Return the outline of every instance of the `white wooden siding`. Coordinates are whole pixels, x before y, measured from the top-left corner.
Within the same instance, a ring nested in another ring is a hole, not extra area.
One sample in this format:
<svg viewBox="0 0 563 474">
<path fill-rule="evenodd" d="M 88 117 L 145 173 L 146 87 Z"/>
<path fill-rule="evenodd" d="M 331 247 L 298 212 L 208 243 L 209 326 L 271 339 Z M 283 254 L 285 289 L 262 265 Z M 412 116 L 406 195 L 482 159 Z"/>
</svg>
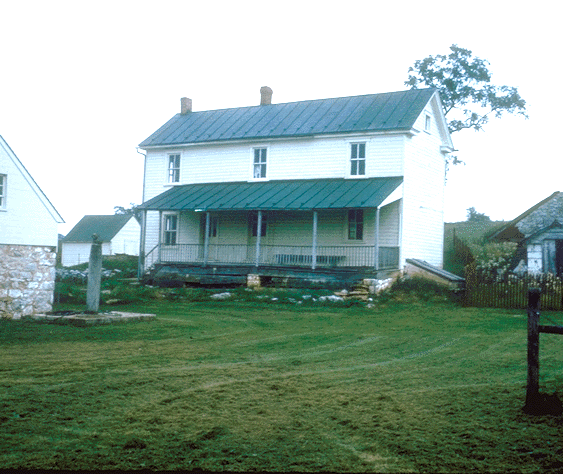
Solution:
<svg viewBox="0 0 563 474">
<path fill-rule="evenodd" d="M 168 189 L 172 185 L 167 184 L 167 162 L 169 153 L 181 153 L 180 184 L 220 182 L 252 181 L 252 149 L 258 146 L 268 147 L 267 168 L 267 180 L 296 179 L 339 178 L 348 176 L 350 165 L 350 142 L 366 142 L 366 177 L 380 177 L 399 176 L 403 174 L 402 159 L 404 152 L 404 139 L 402 135 L 392 136 L 379 136 L 360 136 L 353 139 L 332 137 L 281 141 L 256 142 L 252 143 L 185 147 L 181 149 L 151 151 L 147 151 L 144 200 L 148 200 Z"/>
<path fill-rule="evenodd" d="M 0 174 L 7 175 L 6 206 L 0 210 L 0 244 L 52 246 L 56 248 L 58 241 L 57 224 L 62 221 L 58 215 L 54 215 L 52 206 L 47 207 L 44 196 L 32 179 L 9 149 L 4 146 L 4 142 L 0 138 Z"/>
<path fill-rule="evenodd" d="M 62 244 L 62 253 L 61 262 L 63 266 L 67 267 L 89 262 L 91 247 L 92 243 L 84 242 L 80 242 L 74 243 L 70 242 Z M 102 255 L 111 255 L 111 244 L 108 242 L 102 244 Z"/>
<path fill-rule="evenodd" d="M 435 105 L 431 102 L 420 115 L 415 124 L 415 128 L 421 131 L 406 141 L 405 153 L 405 168 L 403 190 L 403 217 L 401 266 L 404 266 L 406 258 L 419 258 L 439 267 L 443 266 L 443 228 L 445 172 L 445 156 L 439 151 L 442 144 L 437 124 Z M 430 132 L 423 131 L 426 114 L 431 116 L 431 127 Z"/>
<path fill-rule="evenodd" d="M 140 227 L 138 222 L 133 216 L 114 237 L 111 242 L 111 255 L 120 254 L 135 255 L 139 255 L 140 233 Z"/>
</svg>

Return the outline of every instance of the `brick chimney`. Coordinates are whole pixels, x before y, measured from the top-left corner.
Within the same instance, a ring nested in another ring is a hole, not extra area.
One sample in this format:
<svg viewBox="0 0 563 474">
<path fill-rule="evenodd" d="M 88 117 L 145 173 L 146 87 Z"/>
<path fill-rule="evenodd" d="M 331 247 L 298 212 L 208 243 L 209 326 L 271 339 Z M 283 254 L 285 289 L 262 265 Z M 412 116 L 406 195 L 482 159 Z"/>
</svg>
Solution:
<svg viewBox="0 0 563 474">
<path fill-rule="evenodd" d="M 189 113 L 192 112 L 192 100 L 189 98 L 185 97 L 181 98 L 181 114 L 184 115 Z"/>
<path fill-rule="evenodd" d="M 267 86 L 264 86 L 260 88 L 261 100 L 260 105 L 271 105 L 272 96 L 273 92 L 271 88 Z"/>
</svg>

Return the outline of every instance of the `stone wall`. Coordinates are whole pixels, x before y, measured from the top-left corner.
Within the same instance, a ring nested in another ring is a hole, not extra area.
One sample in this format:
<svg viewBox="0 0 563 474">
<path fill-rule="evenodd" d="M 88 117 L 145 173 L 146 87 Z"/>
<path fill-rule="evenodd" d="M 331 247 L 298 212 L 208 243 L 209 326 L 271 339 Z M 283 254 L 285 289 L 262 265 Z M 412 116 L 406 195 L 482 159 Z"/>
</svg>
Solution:
<svg viewBox="0 0 563 474">
<path fill-rule="evenodd" d="M 55 274 L 56 253 L 54 247 L 11 245 L 0 245 L 0 318 L 11 318 L 18 319 L 24 316 L 51 311 L 52 307 L 55 283 Z"/>
</svg>

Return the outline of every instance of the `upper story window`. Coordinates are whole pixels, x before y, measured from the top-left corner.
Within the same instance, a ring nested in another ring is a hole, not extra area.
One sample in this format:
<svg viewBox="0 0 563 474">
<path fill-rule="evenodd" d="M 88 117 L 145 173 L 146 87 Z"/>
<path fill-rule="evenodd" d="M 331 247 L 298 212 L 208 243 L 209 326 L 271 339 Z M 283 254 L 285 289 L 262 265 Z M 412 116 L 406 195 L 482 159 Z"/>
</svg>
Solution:
<svg viewBox="0 0 563 474">
<path fill-rule="evenodd" d="M 253 158 L 253 178 L 257 179 L 266 178 L 267 164 L 267 148 L 255 148 Z"/>
<path fill-rule="evenodd" d="M 6 207 L 6 196 L 7 180 L 7 176 L 5 175 L 0 174 L 0 209 L 5 209 Z"/>
<path fill-rule="evenodd" d="M 251 235 L 254 237 L 258 237 L 258 213 L 253 211 L 250 215 L 250 220 L 249 224 L 250 224 Z M 260 236 L 265 238 L 267 231 L 267 216 L 263 211 L 261 218 Z"/>
<path fill-rule="evenodd" d="M 348 240 L 363 240 L 363 236 L 364 220 L 363 210 L 359 209 L 356 210 L 352 209 L 348 211 Z"/>
<path fill-rule="evenodd" d="M 350 173 L 351 176 L 356 176 L 365 175 L 365 167 L 366 147 L 366 143 L 351 143 L 350 166 L 351 164 Z"/>
<path fill-rule="evenodd" d="M 180 183 L 180 154 L 168 154 L 168 168 L 167 183 Z"/>
<path fill-rule="evenodd" d="M 166 214 L 163 218 L 163 243 L 166 245 L 175 245 L 178 240 L 178 214 Z"/>
</svg>

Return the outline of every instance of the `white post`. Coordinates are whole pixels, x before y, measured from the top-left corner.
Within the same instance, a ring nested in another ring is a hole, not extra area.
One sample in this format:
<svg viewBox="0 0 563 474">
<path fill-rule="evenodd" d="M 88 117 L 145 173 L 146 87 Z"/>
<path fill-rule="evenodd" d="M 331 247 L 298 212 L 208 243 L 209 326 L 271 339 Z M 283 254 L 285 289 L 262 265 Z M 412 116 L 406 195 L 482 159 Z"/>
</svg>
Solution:
<svg viewBox="0 0 563 474">
<path fill-rule="evenodd" d="M 146 230 L 147 212 L 145 209 L 141 214 L 141 223 L 140 246 L 139 250 L 138 271 L 138 278 L 140 279 L 144 275 L 145 269 L 145 264 Z"/>
<path fill-rule="evenodd" d="M 375 257 L 374 268 L 377 272 L 379 269 L 379 233 L 380 215 L 380 211 L 379 207 L 377 207 L 375 213 L 375 228 L 374 257 Z"/>
<path fill-rule="evenodd" d="M 255 266 L 258 267 L 260 262 L 260 249 L 261 237 L 262 217 L 262 213 L 259 209 L 257 216 L 257 229 L 256 250 L 256 261 Z"/>
<path fill-rule="evenodd" d="M 312 268 L 314 271 L 316 267 L 317 255 L 317 241 L 318 219 L 318 213 L 317 211 L 313 211 L 313 225 L 312 248 Z"/>
<path fill-rule="evenodd" d="M 206 212 L 205 234 L 204 239 L 204 263 L 203 261 L 204 266 L 207 266 L 208 258 L 209 242 L 210 220 L 210 212 Z"/>
</svg>

